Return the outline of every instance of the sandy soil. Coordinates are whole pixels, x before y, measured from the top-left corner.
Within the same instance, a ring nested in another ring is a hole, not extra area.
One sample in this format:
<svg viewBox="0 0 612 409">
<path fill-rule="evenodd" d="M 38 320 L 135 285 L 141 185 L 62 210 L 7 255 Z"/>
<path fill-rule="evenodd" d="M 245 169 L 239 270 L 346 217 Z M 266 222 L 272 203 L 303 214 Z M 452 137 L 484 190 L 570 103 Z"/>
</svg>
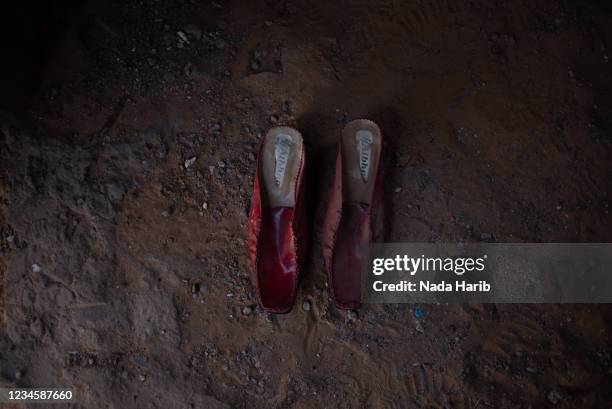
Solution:
<svg viewBox="0 0 612 409">
<path fill-rule="evenodd" d="M 604 408 L 612 402 L 612 309 L 606 305 L 369 305 L 347 315 L 331 305 L 318 241 L 340 129 L 348 120 L 366 116 L 379 122 L 387 141 L 386 172 L 390 218 L 389 241 L 609 242 L 612 237 L 612 155 L 611 9 L 607 2 L 545 1 L 268 1 L 133 1 L 87 2 L 51 16 L 37 42 L 47 38 L 40 68 L 26 78 L 39 85 L 33 92 L 4 95 L 0 137 L 0 371 L 5 385 L 72 387 L 78 395 L 78 408 Z M 317 160 L 313 176 L 318 181 L 312 253 L 293 312 L 282 316 L 267 315 L 258 308 L 250 283 L 245 231 L 258 140 L 268 127 L 285 123 L 299 128 Z"/>
</svg>

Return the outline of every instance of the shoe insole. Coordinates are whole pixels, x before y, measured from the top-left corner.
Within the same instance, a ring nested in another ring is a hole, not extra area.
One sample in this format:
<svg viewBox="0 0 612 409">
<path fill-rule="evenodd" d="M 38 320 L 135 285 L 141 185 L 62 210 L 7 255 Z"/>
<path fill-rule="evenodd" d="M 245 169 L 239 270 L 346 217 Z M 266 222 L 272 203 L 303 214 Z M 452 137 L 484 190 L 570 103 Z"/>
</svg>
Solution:
<svg viewBox="0 0 612 409">
<path fill-rule="evenodd" d="M 352 121 L 346 125 L 342 133 L 341 147 L 343 166 L 343 193 L 346 202 L 357 202 L 371 205 L 382 148 L 382 135 L 380 129 L 373 121 L 362 119 Z"/>
<path fill-rule="evenodd" d="M 296 183 L 303 154 L 303 142 L 301 134 L 296 130 L 290 127 L 276 127 L 269 130 L 265 137 L 263 149 L 262 172 L 262 177 L 265 194 L 266 205 L 270 207 L 294 207 L 296 198 L 295 195 Z"/>
</svg>

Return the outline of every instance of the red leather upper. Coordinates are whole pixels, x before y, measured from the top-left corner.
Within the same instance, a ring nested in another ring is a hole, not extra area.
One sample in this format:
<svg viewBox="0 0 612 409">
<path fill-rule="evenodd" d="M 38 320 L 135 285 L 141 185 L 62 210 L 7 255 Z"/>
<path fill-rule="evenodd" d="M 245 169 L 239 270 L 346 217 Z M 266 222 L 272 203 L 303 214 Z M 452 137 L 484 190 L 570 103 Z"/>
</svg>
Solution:
<svg viewBox="0 0 612 409">
<path fill-rule="evenodd" d="M 293 292 L 297 284 L 298 266 L 294 244 L 293 223 L 294 209 L 286 207 L 276 207 L 272 208 L 266 208 L 262 216 L 262 226 L 259 239 L 260 244 L 259 251 L 261 255 L 258 260 L 257 269 L 258 279 L 263 307 L 269 309 L 283 309 L 293 304 Z"/>
<path fill-rule="evenodd" d="M 358 304 L 361 296 L 361 270 L 364 265 L 367 248 L 363 248 L 370 242 L 371 233 L 370 224 L 369 205 L 358 203 L 344 203 L 342 211 L 342 216 L 337 235 L 338 239 L 336 243 L 332 263 L 332 288 L 336 302 L 349 308 L 353 308 L 355 304 Z"/>
<path fill-rule="evenodd" d="M 367 252 L 371 241 L 379 241 L 383 239 L 384 231 L 384 190 L 383 186 L 382 161 L 380 162 L 371 205 L 353 202 L 345 202 L 343 194 L 342 167 L 342 154 L 339 148 L 336 163 L 335 175 L 330 194 L 322 234 L 322 249 L 325 266 L 328 273 L 332 296 L 338 308 L 351 309 L 358 307 L 361 301 L 363 263 L 367 261 Z"/>
<path fill-rule="evenodd" d="M 262 193 L 261 170 L 260 158 L 263 147 L 263 142 L 259 152 L 247 229 L 248 248 L 252 266 L 252 272 L 251 276 L 255 291 L 262 308 L 275 313 L 285 313 L 291 310 L 295 299 L 299 282 L 301 267 L 305 261 L 308 245 L 308 223 L 306 212 L 304 185 L 303 181 L 304 177 L 305 151 L 303 152 L 300 165 L 300 169 L 296 178 L 296 203 L 295 208 L 285 207 L 271 207 L 266 204 Z"/>
</svg>

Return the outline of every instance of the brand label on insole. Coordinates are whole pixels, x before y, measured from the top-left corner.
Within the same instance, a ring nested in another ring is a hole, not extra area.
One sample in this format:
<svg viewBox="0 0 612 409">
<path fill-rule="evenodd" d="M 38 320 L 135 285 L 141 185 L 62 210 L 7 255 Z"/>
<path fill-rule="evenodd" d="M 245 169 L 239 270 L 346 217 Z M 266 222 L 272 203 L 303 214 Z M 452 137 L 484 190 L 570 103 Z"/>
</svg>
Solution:
<svg viewBox="0 0 612 409">
<path fill-rule="evenodd" d="M 290 135 L 284 134 L 280 134 L 276 136 L 275 153 L 275 169 L 274 178 L 275 184 L 278 188 L 282 185 L 284 178 L 291 148 L 292 143 L 292 139 Z"/>
<path fill-rule="evenodd" d="M 371 132 L 366 130 L 360 130 L 356 132 L 357 151 L 358 155 L 360 172 L 363 182 L 367 182 L 369 174 L 370 165 L 372 154 L 372 146 L 374 138 Z"/>
</svg>

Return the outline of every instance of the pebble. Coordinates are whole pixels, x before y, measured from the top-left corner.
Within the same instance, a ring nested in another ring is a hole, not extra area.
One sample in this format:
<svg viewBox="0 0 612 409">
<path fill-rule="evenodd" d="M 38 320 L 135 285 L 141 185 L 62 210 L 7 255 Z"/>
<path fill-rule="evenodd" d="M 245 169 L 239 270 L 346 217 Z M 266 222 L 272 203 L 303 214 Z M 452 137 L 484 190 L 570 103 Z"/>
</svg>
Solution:
<svg viewBox="0 0 612 409">
<path fill-rule="evenodd" d="M 400 193 L 402 190 L 402 188 L 400 187 L 398 187 L 394 189 L 395 193 Z"/>
<path fill-rule="evenodd" d="M 184 166 L 186 169 L 193 165 L 195 163 L 196 159 L 196 157 L 192 157 L 192 158 L 186 160 L 184 164 Z"/>
<path fill-rule="evenodd" d="M 207 210 L 208 206 L 208 203 L 207 202 L 203 202 L 202 207 L 203 210 Z"/>
<path fill-rule="evenodd" d="M 188 44 L 190 43 L 188 38 L 186 34 L 185 33 L 181 31 L 177 31 L 177 34 L 180 39 L 184 42 Z"/>
<path fill-rule="evenodd" d="M 307 300 L 305 301 L 304 301 L 302 306 L 303 310 L 307 312 L 311 310 L 311 302 Z"/>
<path fill-rule="evenodd" d="M 548 401 L 552 404 L 555 405 L 557 405 L 561 399 L 561 398 L 560 394 L 556 391 L 552 390 L 547 396 Z"/>
<path fill-rule="evenodd" d="M 358 317 L 358 312 L 353 310 L 349 310 L 347 314 L 347 317 L 349 321 L 354 321 L 358 320 L 359 316 Z"/>
<path fill-rule="evenodd" d="M 41 266 L 35 263 L 31 265 L 31 268 L 32 272 L 37 273 L 41 272 L 42 270 Z"/>
<path fill-rule="evenodd" d="M 242 311 L 243 315 L 247 316 L 251 314 L 252 312 L 252 308 L 249 306 L 245 306 Z"/>
<path fill-rule="evenodd" d="M 146 376 L 141 374 L 140 376 L 139 374 L 139 379 L 142 383 L 143 382 L 146 380 Z"/>
</svg>

